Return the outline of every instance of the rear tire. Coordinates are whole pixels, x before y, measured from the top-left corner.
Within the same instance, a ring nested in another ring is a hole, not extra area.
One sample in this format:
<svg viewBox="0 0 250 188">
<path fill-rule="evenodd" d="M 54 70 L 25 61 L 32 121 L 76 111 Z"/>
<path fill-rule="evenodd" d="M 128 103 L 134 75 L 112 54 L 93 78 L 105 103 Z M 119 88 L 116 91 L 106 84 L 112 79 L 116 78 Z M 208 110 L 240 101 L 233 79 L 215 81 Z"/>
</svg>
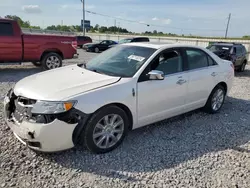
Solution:
<svg viewBox="0 0 250 188">
<path fill-rule="evenodd" d="M 224 103 L 226 94 L 225 89 L 223 86 L 219 85 L 217 85 L 213 90 L 210 95 L 204 108 L 205 112 L 212 114 L 218 113 L 222 107 Z"/>
<path fill-rule="evenodd" d="M 240 67 L 239 70 L 239 72 L 244 72 L 245 70 L 246 64 L 247 64 L 245 60 Z"/>
<path fill-rule="evenodd" d="M 62 58 L 59 54 L 52 52 L 51 52 L 47 54 L 42 58 L 41 63 L 44 70 L 49 70 L 61 67 L 62 65 Z"/>
<path fill-rule="evenodd" d="M 111 151 L 118 147 L 122 142 L 127 134 L 129 125 L 129 120 L 127 114 L 120 108 L 116 106 L 112 105 L 101 109 L 99 110 L 95 113 L 93 115 L 87 123 L 85 128 L 80 138 L 80 143 L 84 143 L 84 144 L 88 150 L 92 152 L 97 154 L 106 153 Z"/>
</svg>

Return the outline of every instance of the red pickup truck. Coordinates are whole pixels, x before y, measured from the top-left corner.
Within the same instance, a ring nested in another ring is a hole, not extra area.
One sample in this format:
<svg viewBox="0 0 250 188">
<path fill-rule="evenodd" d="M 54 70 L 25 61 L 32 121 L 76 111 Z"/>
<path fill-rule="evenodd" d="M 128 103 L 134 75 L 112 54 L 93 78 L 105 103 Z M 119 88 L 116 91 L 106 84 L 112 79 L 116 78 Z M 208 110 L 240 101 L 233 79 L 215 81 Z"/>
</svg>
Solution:
<svg viewBox="0 0 250 188">
<path fill-rule="evenodd" d="M 0 19 L 0 63 L 32 62 L 35 66 L 42 66 L 46 70 L 57 68 L 62 66 L 62 60 L 67 59 L 78 58 L 77 49 L 77 41 L 75 36 L 68 36 L 33 34 L 24 34 L 21 29 L 19 25 L 16 21 L 8 19 Z"/>
</svg>

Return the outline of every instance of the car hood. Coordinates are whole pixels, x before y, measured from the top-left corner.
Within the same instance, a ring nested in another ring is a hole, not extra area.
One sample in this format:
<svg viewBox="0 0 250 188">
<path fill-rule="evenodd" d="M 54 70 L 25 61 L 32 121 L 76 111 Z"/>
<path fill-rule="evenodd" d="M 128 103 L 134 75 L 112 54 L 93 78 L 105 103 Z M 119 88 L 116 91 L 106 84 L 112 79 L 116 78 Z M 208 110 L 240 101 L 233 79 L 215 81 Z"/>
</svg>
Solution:
<svg viewBox="0 0 250 188">
<path fill-rule="evenodd" d="M 15 95 L 38 100 L 44 100 L 55 101 L 62 100 L 81 93 L 87 92 L 91 90 L 106 86 L 118 82 L 120 79 L 120 77 L 114 77 L 93 72 L 78 66 L 79 65 L 70 65 L 72 66 L 67 66 L 60 68 L 55 69 L 32 75 L 25 78 L 16 83 L 14 90 Z"/>
</svg>

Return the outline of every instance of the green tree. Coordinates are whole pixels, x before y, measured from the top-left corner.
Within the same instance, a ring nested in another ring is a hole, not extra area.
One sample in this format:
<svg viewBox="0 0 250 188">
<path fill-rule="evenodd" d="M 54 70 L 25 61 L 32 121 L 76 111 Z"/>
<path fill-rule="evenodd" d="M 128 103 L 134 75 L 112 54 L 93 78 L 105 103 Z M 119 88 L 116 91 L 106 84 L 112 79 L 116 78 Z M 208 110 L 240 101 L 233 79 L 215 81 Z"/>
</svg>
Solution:
<svg viewBox="0 0 250 188">
<path fill-rule="evenodd" d="M 96 24 L 94 28 L 94 30 L 98 31 L 100 27 L 99 24 Z"/>
<path fill-rule="evenodd" d="M 29 28 L 30 28 L 30 22 L 28 21 L 24 21 L 19 17 L 15 15 L 9 15 L 5 16 L 5 18 L 10 19 L 17 21 L 20 26 L 20 27 Z"/>
<path fill-rule="evenodd" d="M 99 30 L 100 33 L 104 33 L 108 31 L 108 28 L 104 26 L 101 26 L 99 29 Z"/>
</svg>

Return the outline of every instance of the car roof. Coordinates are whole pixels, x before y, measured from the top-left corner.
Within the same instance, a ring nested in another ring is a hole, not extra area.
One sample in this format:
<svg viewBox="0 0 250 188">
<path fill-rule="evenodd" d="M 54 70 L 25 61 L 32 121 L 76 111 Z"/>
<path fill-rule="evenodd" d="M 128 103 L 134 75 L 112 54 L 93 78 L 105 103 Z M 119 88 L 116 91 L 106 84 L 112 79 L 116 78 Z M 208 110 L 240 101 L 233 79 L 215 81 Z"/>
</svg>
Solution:
<svg viewBox="0 0 250 188">
<path fill-rule="evenodd" d="M 122 45 L 133 46 L 144 47 L 157 49 L 166 48 L 183 47 L 185 47 L 189 48 L 187 47 L 193 48 L 204 49 L 204 48 L 197 46 L 184 44 L 178 43 L 161 43 L 157 42 L 159 43 L 149 42 L 137 42 L 133 43 L 129 43 L 121 44 Z"/>
<path fill-rule="evenodd" d="M 125 40 L 139 39 L 150 39 L 147 37 L 128 37 L 130 38 L 125 38 Z"/>
<path fill-rule="evenodd" d="M 224 46 L 233 46 L 235 44 L 231 43 L 215 43 L 211 45 Z"/>
<path fill-rule="evenodd" d="M 216 42 L 213 44 L 211 45 L 222 46 L 242 46 L 242 44 L 238 43 L 234 43 L 220 42 Z"/>
</svg>

